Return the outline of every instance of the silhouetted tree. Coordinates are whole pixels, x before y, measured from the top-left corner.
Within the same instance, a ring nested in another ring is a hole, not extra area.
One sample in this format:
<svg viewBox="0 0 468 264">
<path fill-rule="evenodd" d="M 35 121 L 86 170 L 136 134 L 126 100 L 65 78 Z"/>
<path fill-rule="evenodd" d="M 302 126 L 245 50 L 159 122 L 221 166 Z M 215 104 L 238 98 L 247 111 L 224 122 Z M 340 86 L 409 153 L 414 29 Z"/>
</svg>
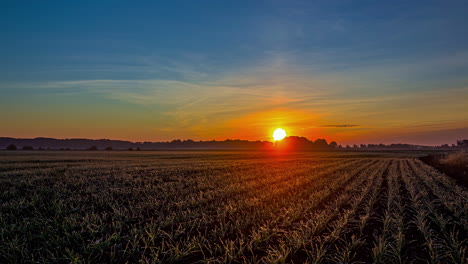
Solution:
<svg viewBox="0 0 468 264">
<path fill-rule="evenodd" d="M 308 147 L 310 145 L 311 141 L 304 137 L 294 136 L 288 136 L 281 140 L 275 142 L 275 146 L 280 149 L 304 149 Z"/>
<path fill-rule="evenodd" d="M 105 148 L 106 151 L 110 151 L 114 149 L 113 148 L 109 146 L 110 147 Z"/>
<path fill-rule="evenodd" d="M 35 149 L 31 146 L 23 146 L 22 150 L 33 150 Z"/>
<path fill-rule="evenodd" d="M 329 145 L 330 147 L 331 148 L 337 148 L 338 146 L 337 142 L 333 141 L 332 142 L 331 141 Z"/>
<path fill-rule="evenodd" d="M 133 151 L 133 148 L 131 147 L 127 150 L 129 151 Z"/>
<path fill-rule="evenodd" d="M 17 150 L 17 149 L 16 145 L 13 144 L 9 144 L 11 145 L 8 145 L 6 149 L 9 150 Z"/>
<path fill-rule="evenodd" d="M 328 144 L 326 140 L 324 139 L 317 139 L 316 141 L 315 139 L 314 146 L 316 148 L 318 148 L 323 149 L 328 147 Z"/>
<path fill-rule="evenodd" d="M 98 150 L 97 146 L 90 146 L 92 147 L 88 148 L 88 150 Z"/>
<path fill-rule="evenodd" d="M 139 151 L 141 150 L 140 147 L 137 147 L 136 150 Z"/>
<path fill-rule="evenodd" d="M 468 147 L 468 140 L 466 139 L 462 140 L 457 140 L 457 146 L 461 147 L 466 148 Z"/>
</svg>

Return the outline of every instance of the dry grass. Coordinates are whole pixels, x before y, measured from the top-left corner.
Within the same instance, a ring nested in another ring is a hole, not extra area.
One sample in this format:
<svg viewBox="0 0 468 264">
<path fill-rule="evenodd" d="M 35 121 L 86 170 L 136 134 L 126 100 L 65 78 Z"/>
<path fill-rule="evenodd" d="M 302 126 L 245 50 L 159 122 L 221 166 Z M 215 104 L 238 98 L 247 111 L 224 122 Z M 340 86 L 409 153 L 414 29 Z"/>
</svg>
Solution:
<svg viewBox="0 0 468 264">
<path fill-rule="evenodd" d="M 442 164 L 450 166 L 461 167 L 467 167 L 468 165 L 468 152 L 463 151 L 459 151 L 459 152 L 452 153 L 447 155 L 446 157 L 441 159 L 440 162 Z"/>
</svg>

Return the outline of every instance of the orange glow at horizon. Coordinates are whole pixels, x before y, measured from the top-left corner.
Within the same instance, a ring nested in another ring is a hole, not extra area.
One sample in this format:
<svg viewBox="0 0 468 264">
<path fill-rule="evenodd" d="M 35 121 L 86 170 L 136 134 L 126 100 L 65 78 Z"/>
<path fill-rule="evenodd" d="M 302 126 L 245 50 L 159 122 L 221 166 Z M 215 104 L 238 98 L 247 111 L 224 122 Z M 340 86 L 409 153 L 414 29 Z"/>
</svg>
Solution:
<svg viewBox="0 0 468 264">
<path fill-rule="evenodd" d="M 267 141 L 275 139 L 272 136 L 276 128 L 281 128 L 287 132 L 287 135 L 297 135 L 309 137 L 313 135 L 317 137 L 322 137 L 326 136 L 315 128 L 310 127 L 310 124 L 316 124 L 321 122 L 321 114 L 308 111 L 301 109 L 295 109 L 283 107 L 273 109 L 248 113 L 234 117 L 224 123 L 226 132 L 218 139 L 233 138 L 240 138 L 250 140 L 258 140 Z"/>
</svg>

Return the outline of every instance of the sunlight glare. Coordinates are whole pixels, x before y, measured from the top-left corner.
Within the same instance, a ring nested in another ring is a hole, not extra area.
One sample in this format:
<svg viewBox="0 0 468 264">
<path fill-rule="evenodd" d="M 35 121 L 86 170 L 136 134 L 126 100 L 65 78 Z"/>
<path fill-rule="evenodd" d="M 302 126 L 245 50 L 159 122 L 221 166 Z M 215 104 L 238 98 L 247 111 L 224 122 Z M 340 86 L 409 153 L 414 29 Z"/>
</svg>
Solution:
<svg viewBox="0 0 468 264">
<path fill-rule="evenodd" d="M 285 130 L 281 128 L 278 128 L 274 131 L 273 136 L 274 140 L 277 141 L 277 140 L 281 140 L 286 137 L 286 134 Z"/>
</svg>

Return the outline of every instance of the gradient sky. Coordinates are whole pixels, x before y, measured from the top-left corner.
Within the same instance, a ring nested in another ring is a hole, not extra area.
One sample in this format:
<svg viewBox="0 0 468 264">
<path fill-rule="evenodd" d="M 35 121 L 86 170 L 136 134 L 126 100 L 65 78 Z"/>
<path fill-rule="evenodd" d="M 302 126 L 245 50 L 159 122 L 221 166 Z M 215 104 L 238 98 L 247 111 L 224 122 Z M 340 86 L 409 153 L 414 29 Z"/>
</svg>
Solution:
<svg viewBox="0 0 468 264">
<path fill-rule="evenodd" d="M 456 139 L 468 138 L 468 3 L 464 1 L 326 1 L 7 1 L 3 1 L 0 10 L 0 121 L 0 136 L 20 137 L 99 138 L 121 139 L 135 141 L 154 141 L 190 138 L 196 140 L 227 139 L 271 140 L 271 133 L 277 127 L 282 127 L 291 135 L 334 140 L 341 144 L 366 143 L 405 143 L 428 144 L 455 143 Z"/>
</svg>

